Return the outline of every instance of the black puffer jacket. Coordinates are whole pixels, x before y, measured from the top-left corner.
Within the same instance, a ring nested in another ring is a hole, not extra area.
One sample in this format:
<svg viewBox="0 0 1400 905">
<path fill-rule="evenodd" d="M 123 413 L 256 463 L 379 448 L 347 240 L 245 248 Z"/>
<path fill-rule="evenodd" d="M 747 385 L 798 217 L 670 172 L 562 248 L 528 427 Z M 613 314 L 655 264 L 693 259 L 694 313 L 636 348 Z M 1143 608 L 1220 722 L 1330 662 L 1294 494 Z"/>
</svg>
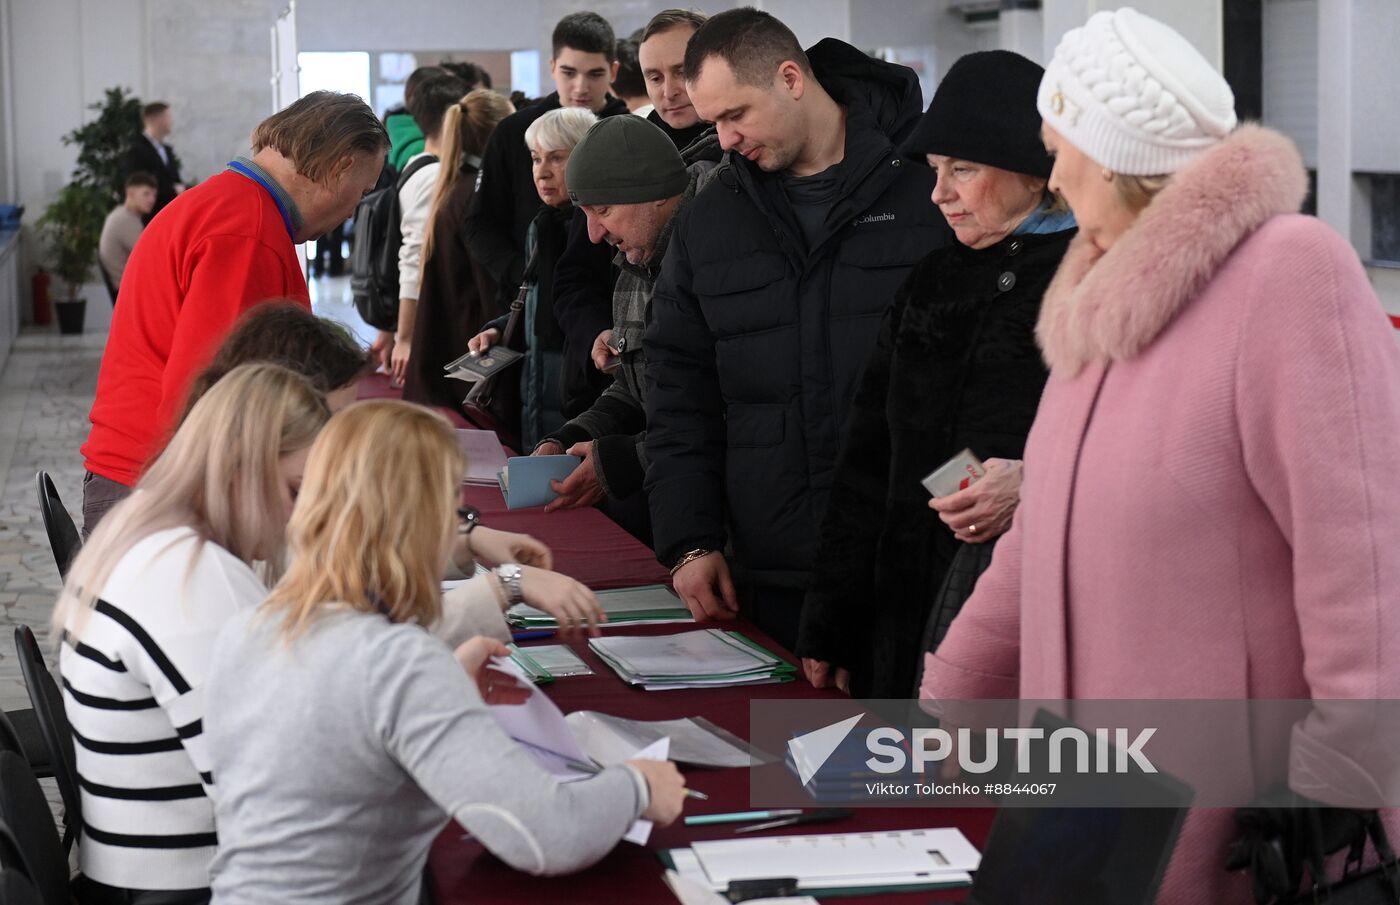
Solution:
<svg viewBox="0 0 1400 905">
<path fill-rule="evenodd" d="M 929 199 L 934 176 L 928 168 L 900 158 L 897 146 L 922 113 L 921 94 L 913 71 L 869 58 L 851 46 L 829 38 L 808 51 L 816 77 L 848 114 L 842 188 L 809 252 L 777 174 L 764 174 L 748 161 L 729 153 L 710 183 L 679 218 L 653 298 L 647 345 L 648 485 L 658 558 L 668 565 L 693 548 L 721 549 L 730 538 L 740 574 L 761 586 L 801 589 L 807 586 L 849 404 L 885 310 L 915 261 L 950 241 L 950 231 Z"/>
<path fill-rule="evenodd" d="M 1020 459 L 1048 374 L 1033 334 L 1044 293 L 1075 231 L 1071 229 L 1050 234 L 1014 236 L 981 251 L 957 243 L 922 260 L 899 292 L 862 379 L 846 425 L 847 436 L 823 526 L 817 579 L 804 604 L 797 653 L 850 669 L 855 697 L 906 698 L 913 692 L 930 605 L 960 544 L 928 505 L 929 497 L 919 480 L 965 447 L 982 458 Z"/>
</svg>

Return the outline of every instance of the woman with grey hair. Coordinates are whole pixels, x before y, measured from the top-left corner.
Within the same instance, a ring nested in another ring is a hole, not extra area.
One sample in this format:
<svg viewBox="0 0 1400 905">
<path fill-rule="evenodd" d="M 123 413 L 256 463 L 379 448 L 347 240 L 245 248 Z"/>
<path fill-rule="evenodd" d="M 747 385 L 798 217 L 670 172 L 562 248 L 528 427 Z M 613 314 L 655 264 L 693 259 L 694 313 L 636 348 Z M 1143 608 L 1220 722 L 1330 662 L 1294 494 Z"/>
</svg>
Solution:
<svg viewBox="0 0 1400 905">
<path fill-rule="evenodd" d="M 518 424 L 505 425 L 506 433 L 519 440 L 519 448 L 527 450 L 564 424 L 562 374 L 564 333 L 553 312 L 555 265 L 567 242 L 567 225 L 573 213 L 565 173 L 569 156 L 597 117 L 588 109 L 568 107 L 550 111 L 530 124 L 523 139 L 530 151 L 535 188 L 543 205 L 528 229 L 526 248 L 525 298 L 512 344 L 526 355 L 520 376 L 522 405 Z M 483 353 L 501 340 L 512 313 L 507 313 L 488 323 L 469 343 L 469 352 Z"/>
</svg>

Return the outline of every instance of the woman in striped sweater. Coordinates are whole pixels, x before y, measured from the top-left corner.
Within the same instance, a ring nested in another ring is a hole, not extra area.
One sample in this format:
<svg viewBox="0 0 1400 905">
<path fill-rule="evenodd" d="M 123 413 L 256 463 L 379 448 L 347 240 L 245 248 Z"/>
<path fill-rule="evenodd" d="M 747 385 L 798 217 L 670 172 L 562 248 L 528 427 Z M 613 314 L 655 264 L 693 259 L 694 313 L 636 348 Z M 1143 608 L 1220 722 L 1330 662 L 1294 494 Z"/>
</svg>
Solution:
<svg viewBox="0 0 1400 905">
<path fill-rule="evenodd" d="M 60 666 L 82 790 L 83 829 L 79 849 L 84 903 L 207 903 L 210 865 L 216 841 L 212 806 L 207 794 L 213 783 L 202 728 L 202 686 L 215 635 L 231 615 L 259 604 L 284 559 L 284 534 L 309 447 L 330 416 L 325 400 L 305 378 L 274 364 L 253 364 L 236 368 L 207 392 L 128 498 L 104 518 L 73 565 L 53 618 L 63 637 Z"/>
<path fill-rule="evenodd" d="M 73 566 L 53 619 L 62 640 L 60 666 L 82 787 L 83 829 L 80 846 L 83 904 L 172 905 L 208 901 L 209 866 L 215 843 L 209 767 L 204 748 L 202 683 L 215 636 L 229 617 L 262 601 L 285 561 L 284 533 L 310 444 L 331 414 L 325 400 L 308 378 L 264 361 L 231 367 L 192 401 L 175 437 L 142 477 L 135 493 L 104 518 Z M 523 535 L 478 528 L 455 545 L 454 562 L 482 556 L 498 563 L 523 563 L 518 584 L 523 598 L 577 630 L 597 621 L 600 608 L 586 586 L 549 570 L 549 548 Z M 510 600 L 500 578 L 483 575 L 448 593 L 433 634 L 454 646 L 474 634 L 510 639 L 501 611 Z"/>
</svg>

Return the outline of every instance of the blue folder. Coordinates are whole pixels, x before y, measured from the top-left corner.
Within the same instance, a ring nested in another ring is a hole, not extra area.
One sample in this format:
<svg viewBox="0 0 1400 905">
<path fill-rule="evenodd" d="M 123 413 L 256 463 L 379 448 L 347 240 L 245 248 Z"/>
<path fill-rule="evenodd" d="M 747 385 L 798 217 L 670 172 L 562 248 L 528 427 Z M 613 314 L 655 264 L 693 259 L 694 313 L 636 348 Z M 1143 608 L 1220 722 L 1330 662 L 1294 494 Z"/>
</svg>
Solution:
<svg viewBox="0 0 1400 905">
<path fill-rule="evenodd" d="M 519 509 L 543 506 L 559 496 L 550 486 L 551 480 L 564 481 L 582 461 L 581 457 L 568 455 L 551 455 L 547 456 L 524 456 L 512 457 L 507 460 L 508 486 L 504 475 L 497 476 L 508 509 Z"/>
</svg>

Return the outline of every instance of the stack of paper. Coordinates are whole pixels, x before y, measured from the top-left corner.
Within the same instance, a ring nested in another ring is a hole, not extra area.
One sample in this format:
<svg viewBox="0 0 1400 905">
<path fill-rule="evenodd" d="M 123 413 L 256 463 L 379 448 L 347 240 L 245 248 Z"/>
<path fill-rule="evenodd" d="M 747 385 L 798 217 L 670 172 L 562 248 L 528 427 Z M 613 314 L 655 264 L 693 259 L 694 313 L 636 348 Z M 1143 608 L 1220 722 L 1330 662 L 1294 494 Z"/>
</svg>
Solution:
<svg viewBox="0 0 1400 905">
<path fill-rule="evenodd" d="M 663 856 L 680 876 L 714 890 L 726 890 L 732 881 L 780 877 L 796 877 L 799 891 L 820 896 L 883 890 L 916 890 L 968 885 L 980 862 L 980 854 L 958 829 L 932 829 L 802 836 L 779 836 L 695 842 L 688 848 L 667 850 Z"/>
<path fill-rule="evenodd" d="M 467 459 L 467 470 L 463 483 L 492 485 L 497 483 L 498 475 L 505 466 L 507 461 L 505 453 L 497 436 L 493 431 L 456 429 L 457 442 Z"/>
<path fill-rule="evenodd" d="M 565 645 L 539 645 L 523 649 L 511 643 L 511 658 L 532 680 L 537 685 L 553 682 L 554 678 L 594 674 L 587 664 Z"/>
<path fill-rule="evenodd" d="M 679 622 L 694 622 L 694 618 L 681 599 L 663 585 L 646 586 L 597 593 L 597 598 L 607 617 L 606 625 Z M 517 604 L 506 612 L 507 621 L 514 627 L 524 629 L 549 629 L 558 627 L 557 620 L 550 614 L 526 604 Z"/>
<path fill-rule="evenodd" d="M 629 684 L 640 685 L 647 690 L 763 684 L 791 681 L 795 673 L 795 668 L 737 632 L 710 629 L 663 636 L 636 636 L 593 638 L 589 640 L 590 647 Z"/>
</svg>

